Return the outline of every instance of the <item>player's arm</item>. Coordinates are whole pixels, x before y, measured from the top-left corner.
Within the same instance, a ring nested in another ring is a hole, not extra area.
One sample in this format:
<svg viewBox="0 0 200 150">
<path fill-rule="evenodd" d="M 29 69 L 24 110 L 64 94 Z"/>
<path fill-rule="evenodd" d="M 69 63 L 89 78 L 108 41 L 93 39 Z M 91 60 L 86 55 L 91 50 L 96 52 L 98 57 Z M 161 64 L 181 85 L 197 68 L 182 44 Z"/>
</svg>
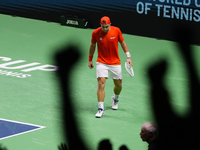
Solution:
<svg viewBox="0 0 200 150">
<path fill-rule="evenodd" d="M 130 64 L 130 66 L 134 65 L 132 63 L 131 56 L 129 52 L 127 44 L 126 45 L 125 41 L 124 41 L 120 42 L 120 43 L 123 50 L 126 55 L 127 59 L 127 62 L 131 63 Z"/>
<path fill-rule="evenodd" d="M 91 43 L 89 50 L 89 60 L 88 58 L 89 62 L 88 65 L 91 70 L 93 67 L 94 67 L 92 59 L 93 59 L 94 51 L 95 53 L 96 44 Z"/>
</svg>

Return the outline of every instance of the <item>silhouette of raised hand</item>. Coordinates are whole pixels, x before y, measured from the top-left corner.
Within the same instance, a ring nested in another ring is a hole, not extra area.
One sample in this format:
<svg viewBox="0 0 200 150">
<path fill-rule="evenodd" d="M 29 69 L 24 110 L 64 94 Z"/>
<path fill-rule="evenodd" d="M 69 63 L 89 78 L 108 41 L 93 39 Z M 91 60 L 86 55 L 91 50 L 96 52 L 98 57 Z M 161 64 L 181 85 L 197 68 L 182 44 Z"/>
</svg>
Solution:
<svg viewBox="0 0 200 150">
<path fill-rule="evenodd" d="M 0 150 L 9 150 L 1 144 L 0 145 Z"/>
<path fill-rule="evenodd" d="M 69 150 L 87 150 L 86 146 L 83 139 L 82 138 L 78 129 L 78 127 L 73 111 L 72 103 L 72 99 L 70 95 L 71 93 L 70 87 L 71 77 L 71 73 L 72 69 L 74 66 L 79 60 L 81 56 L 80 52 L 78 48 L 74 46 L 67 46 L 61 49 L 60 49 L 58 53 L 56 54 L 55 59 L 57 63 L 58 68 L 57 72 L 58 78 L 59 76 L 60 89 L 62 93 L 62 100 L 63 112 L 64 128 Z M 65 148 L 65 147 L 62 143 L 59 148 Z"/>
<path fill-rule="evenodd" d="M 66 144 L 62 143 L 58 146 L 58 150 L 69 150 Z"/>
<path fill-rule="evenodd" d="M 178 49 L 184 60 L 185 61 L 188 73 L 189 85 L 189 93 L 190 97 L 189 97 L 191 108 L 190 112 L 185 117 L 181 117 L 176 114 L 173 110 L 170 104 L 170 98 L 166 88 L 163 82 L 164 76 L 168 66 L 167 61 L 163 60 L 158 63 L 150 68 L 148 72 L 151 83 L 151 95 L 152 100 L 151 100 L 156 121 L 159 132 L 158 141 L 158 150 L 196 150 L 200 149 L 200 107 L 200 86 L 198 77 L 195 68 L 194 62 L 192 56 L 192 49 L 191 45 L 192 39 L 192 34 L 189 30 L 189 28 L 181 28 L 183 29 L 178 29 L 174 32 L 178 43 Z"/>
</svg>

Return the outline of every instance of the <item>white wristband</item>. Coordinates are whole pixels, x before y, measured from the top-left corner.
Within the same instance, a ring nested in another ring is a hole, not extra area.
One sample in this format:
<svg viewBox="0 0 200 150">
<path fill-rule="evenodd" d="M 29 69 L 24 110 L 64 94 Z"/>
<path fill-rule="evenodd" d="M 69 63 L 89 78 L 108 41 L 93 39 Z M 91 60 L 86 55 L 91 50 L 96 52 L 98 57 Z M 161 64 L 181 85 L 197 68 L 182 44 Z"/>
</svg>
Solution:
<svg viewBox="0 0 200 150">
<path fill-rule="evenodd" d="M 125 53 L 127 58 L 131 57 L 131 54 L 128 52 Z"/>
</svg>

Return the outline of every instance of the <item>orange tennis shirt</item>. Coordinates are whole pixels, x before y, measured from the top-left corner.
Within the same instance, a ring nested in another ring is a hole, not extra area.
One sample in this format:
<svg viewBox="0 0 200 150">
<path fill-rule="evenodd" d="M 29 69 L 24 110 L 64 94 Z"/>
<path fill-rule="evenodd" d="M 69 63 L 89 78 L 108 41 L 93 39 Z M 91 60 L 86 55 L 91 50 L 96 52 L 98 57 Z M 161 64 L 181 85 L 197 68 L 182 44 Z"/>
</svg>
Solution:
<svg viewBox="0 0 200 150">
<path fill-rule="evenodd" d="M 110 30 L 106 33 L 104 33 L 101 27 L 98 28 L 93 31 L 92 36 L 91 42 L 94 44 L 98 43 L 97 44 L 98 48 L 98 55 L 97 62 L 103 63 L 109 65 L 120 65 L 121 63 L 119 56 L 118 49 L 118 42 L 123 42 L 124 40 L 123 36 L 122 35 L 121 31 L 118 27 L 110 26 Z"/>
</svg>

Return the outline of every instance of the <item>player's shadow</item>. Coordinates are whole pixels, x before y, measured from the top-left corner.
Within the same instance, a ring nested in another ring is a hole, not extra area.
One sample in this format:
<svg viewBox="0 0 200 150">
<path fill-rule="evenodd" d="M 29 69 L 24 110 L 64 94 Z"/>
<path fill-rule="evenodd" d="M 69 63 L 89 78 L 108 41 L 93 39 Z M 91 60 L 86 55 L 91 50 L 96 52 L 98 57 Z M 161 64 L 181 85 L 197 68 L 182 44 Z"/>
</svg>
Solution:
<svg viewBox="0 0 200 150">
<path fill-rule="evenodd" d="M 177 49 L 180 53 L 184 60 L 188 74 L 189 88 L 188 86 L 189 92 L 189 100 L 191 107 L 191 111 L 185 117 L 181 117 L 176 114 L 173 110 L 170 104 L 171 98 L 170 100 L 170 95 L 166 88 L 164 84 L 164 77 L 166 73 L 168 66 L 167 60 L 162 60 L 158 63 L 150 67 L 148 71 L 149 78 L 151 82 L 151 100 L 153 108 L 152 108 L 154 113 L 155 119 L 159 130 L 158 143 L 158 150 L 196 150 L 200 148 L 200 129 L 199 131 L 200 123 L 200 86 L 198 77 L 197 72 L 195 68 L 194 61 L 192 53 L 192 48 L 191 44 L 193 40 L 194 36 L 190 28 L 186 28 L 178 28 L 173 32 L 177 42 Z"/>
</svg>

